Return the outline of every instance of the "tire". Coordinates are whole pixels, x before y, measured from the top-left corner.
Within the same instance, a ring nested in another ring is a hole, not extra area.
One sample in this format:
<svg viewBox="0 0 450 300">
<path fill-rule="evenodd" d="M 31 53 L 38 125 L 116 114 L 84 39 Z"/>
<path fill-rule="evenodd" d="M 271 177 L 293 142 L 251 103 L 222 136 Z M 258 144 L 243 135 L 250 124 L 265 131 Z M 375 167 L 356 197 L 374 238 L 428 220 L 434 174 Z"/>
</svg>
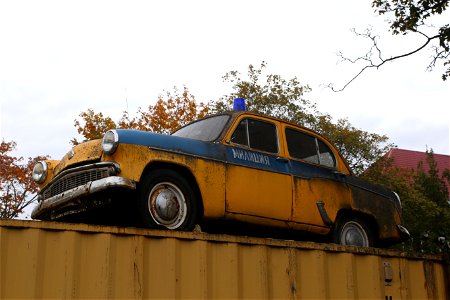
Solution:
<svg viewBox="0 0 450 300">
<path fill-rule="evenodd" d="M 139 185 L 138 206 L 138 212 L 141 220 L 144 226 L 152 228 L 160 227 L 172 230 L 190 231 L 194 229 L 197 219 L 198 211 L 193 190 L 186 179 L 173 170 L 165 169 L 153 171 L 146 175 L 141 181 Z"/>
<path fill-rule="evenodd" d="M 373 231 L 369 225 L 362 218 L 355 216 L 340 216 L 337 221 L 333 230 L 332 235 L 333 242 L 337 244 L 346 245 L 350 245 L 364 247 L 373 247 L 375 239 L 374 236 Z"/>
</svg>

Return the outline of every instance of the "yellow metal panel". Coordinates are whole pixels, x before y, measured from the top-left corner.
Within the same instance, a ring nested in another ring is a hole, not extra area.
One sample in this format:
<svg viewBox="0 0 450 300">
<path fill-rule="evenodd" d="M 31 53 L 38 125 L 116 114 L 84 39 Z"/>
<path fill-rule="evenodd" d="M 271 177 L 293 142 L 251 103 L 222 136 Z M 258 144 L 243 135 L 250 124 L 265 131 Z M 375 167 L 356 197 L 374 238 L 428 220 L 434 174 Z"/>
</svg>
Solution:
<svg viewBox="0 0 450 300">
<path fill-rule="evenodd" d="M 146 240 L 145 246 L 146 254 L 144 260 L 144 267 L 147 271 L 145 273 L 147 277 L 146 285 L 144 285 L 145 289 L 144 297 L 147 298 L 151 296 L 155 298 L 161 298 L 172 299 L 177 298 L 176 295 L 179 295 L 179 274 L 177 274 L 177 263 L 175 259 L 177 251 L 179 251 L 177 244 L 178 241 L 173 239 L 156 239 L 152 240 Z M 164 253 L 160 253 L 160 249 L 165 249 Z"/>
<path fill-rule="evenodd" d="M 85 162 L 97 160 L 102 156 L 101 139 L 96 139 L 98 140 L 87 141 L 80 144 L 76 146 L 63 157 L 57 166 L 55 166 L 54 173 L 56 175 L 61 171 L 68 166 L 80 163 L 81 162 Z"/>
<path fill-rule="evenodd" d="M 41 232 L 34 230 L 22 230 L 14 235 L 9 234 L 9 229 L 0 228 L 0 234 L 1 268 L 0 272 L 1 276 L 0 297 L 3 299 L 8 298 L 19 298 L 17 297 L 32 298 L 36 293 L 36 279 L 37 277 L 35 264 L 37 260 L 38 250 L 38 236 Z M 23 283 L 30 278 L 34 279 L 24 287 Z M 12 254 L 18 258 L 11 257 Z"/>
<path fill-rule="evenodd" d="M 176 241 L 178 250 L 174 258 L 176 263 L 177 271 L 178 283 L 177 290 L 178 288 L 179 297 L 184 298 L 191 298 L 189 299 L 197 298 L 206 299 L 206 258 L 205 251 L 206 243 L 203 241 Z"/>
<path fill-rule="evenodd" d="M 196 233 L 58 223 L 5 220 L 0 220 L 0 298 L 97 298 L 158 299 L 415 299 L 446 299 L 445 286 L 449 284 L 444 272 L 445 265 L 440 256 L 424 255 L 409 256 L 399 251 L 341 246 L 326 244 Z"/>
<path fill-rule="evenodd" d="M 232 212 L 236 213 L 282 220 L 287 220 L 291 217 L 292 197 L 291 176 L 287 174 L 280 174 L 263 170 L 231 165 L 227 167 L 226 182 L 226 198 L 227 212 Z"/>
<path fill-rule="evenodd" d="M 239 285 L 240 281 L 238 276 L 235 275 L 239 273 L 239 263 L 238 256 L 240 245 L 233 243 L 220 244 L 212 243 L 208 243 L 208 258 L 207 271 L 210 276 L 208 276 L 207 286 L 208 288 L 207 299 L 210 299 L 222 297 L 233 299 L 238 299 L 240 290 Z"/>
<path fill-rule="evenodd" d="M 202 159 L 196 159 L 191 165 L 187 165 L 195 177 L 202 195 L 204 210 L 204 216 L 208 218 L 221 218 L 225 212 L 225 164 L 221 162 L 210 161 Z"/>
<path fill-rule="evenodd" d="M 355 264 L 354 256 L 350 254 L 346 253 L 328 253 L 326 256 L 326 272 L 332 276 L 332 280 L 329 281 L 330 289 L 329 293 L 332 298 L 341 299 L 355 299 L 357 295 L 357 288 L 356 284 L 357 278 L 356 274 L 354 270 Z"/>
<path fill-rule="evenodd" d="M 310 298 L 323 299 L 329 298 L 329 292 L 327 288 L 328 286 L 325 268 L 325 264 L 324 257 L 327 254 L 321 251 L 313 250 L 315 251 L 308 251 L 300 255 L 297 252 L 297 263 L 299 270 L 299 279 L 298 292 L 301 299 L 306 299 Z"/>
<path fill-rule="evenodd" d="M 325 225 L 319 213 L 317 205 L 317 201 L 324 201 L 326 211 L 331 220 L 335 220 L 339 209 L 351 207 L 351 198 L 350 191 L 347 186 L 341 183 L 330 180 L 314 178 L 309 179 L 295 178 L 294 183 L 293 221 L 321 226 L 325 226 Z"/>
<path fill-rule="evenodd" d="M 381 263 L 377 257 L 373 256 L 362 256 L 357 258 L 354 270 L 356 274 L 357 281 L 356 282 L 357 292 L 358 298 L 362 299 L 375 298 L 382 299 L 383 297 L 381 286 L 381 275 L 380 273 Z"/>
</svg>

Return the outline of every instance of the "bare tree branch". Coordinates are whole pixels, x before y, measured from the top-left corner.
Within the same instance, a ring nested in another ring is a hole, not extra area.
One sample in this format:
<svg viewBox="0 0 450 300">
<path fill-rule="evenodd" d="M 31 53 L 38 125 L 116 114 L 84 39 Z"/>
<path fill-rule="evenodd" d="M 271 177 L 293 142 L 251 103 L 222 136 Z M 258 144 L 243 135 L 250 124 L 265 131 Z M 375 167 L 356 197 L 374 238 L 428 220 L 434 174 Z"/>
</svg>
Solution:
<svg viewBox="0 0 450 300">
<path fill-rule="evenodd" d="M 425 42 L 417 48 L 404 54 L 393 56 L 387 59 L 383 59 L 381 49 L 379 48 L 377 40 L 378 36 L 372 34 L 371 29 L 366 29 L 364 33 L 359 33 L 354 29 L 351 30 L 359 37 L 363 37 L 371 40 L 372 45 L 369 51 L 363 56 L 359 57 L 355 59 L 351 59 L 346 57 L 340 51 L 337 55 L 340 57 L 342 61 L 346 61 L 352 63 L 356 63 L 359 61 L 364 61 L 368 64 L 365 66 L 357 73 L 340 89 L 336 89 L 331 83 L 326 86 L 335 92 L 341 92 L 363 73 L 365 71 L 368 69 L 374 68 L 378 69 L 386 63 L 406 57 L 410 56 L 420 51 L 426 47 L 432 41 L 441 37 L 443 34 L 439 34 L 429 37 L 425 33 L 418 31 L 414 31 L 424 37 L 425 37 Z M 426 70 L 431 70 L 434 66 L 437 60 L 440 59 L 447 58 L 449 54 L 444 55 L 445 51 L 439 51 L 437 46 L 435 50 L 436 53 L 433 57 L 433 59 L 428 66 Z M 373 60 L 374 51 L 377 53 L 378 61 Z"/>
</svg>

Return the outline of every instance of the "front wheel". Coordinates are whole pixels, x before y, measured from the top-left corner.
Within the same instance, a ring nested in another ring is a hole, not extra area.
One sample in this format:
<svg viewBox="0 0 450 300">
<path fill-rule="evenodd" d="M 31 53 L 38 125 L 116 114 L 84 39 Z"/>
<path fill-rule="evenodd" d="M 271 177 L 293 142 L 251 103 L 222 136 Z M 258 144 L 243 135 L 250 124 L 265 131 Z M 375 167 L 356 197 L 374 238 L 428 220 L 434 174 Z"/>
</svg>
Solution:
<svg viewBox="0 0 450 300">
<path fill-rule="evenodd" d="M 332 235 L 333 242 L 337 244 L 358 246 L 365 247 L 370 247 L 374 246 L 374 239 L 373 232 L 367 223 L 362 219 L 358 217 L 345 217 L 341 216 L 337 221 L 334 229 Z"/>
<path fill-rule="evenodd" d="M 193 229 L 195 225 L 198 213 L 195 201 L 195 195 L 187 180 L 176 172 L 172 170 L 164 169 L 153 171 L 144 177 L 140 184 L 139 192 L 138 207 L 140 217 L 146 227 L 154 227 L 159 226 L 173 230 L 183 230 L 188 231 Z"/>
</svg>

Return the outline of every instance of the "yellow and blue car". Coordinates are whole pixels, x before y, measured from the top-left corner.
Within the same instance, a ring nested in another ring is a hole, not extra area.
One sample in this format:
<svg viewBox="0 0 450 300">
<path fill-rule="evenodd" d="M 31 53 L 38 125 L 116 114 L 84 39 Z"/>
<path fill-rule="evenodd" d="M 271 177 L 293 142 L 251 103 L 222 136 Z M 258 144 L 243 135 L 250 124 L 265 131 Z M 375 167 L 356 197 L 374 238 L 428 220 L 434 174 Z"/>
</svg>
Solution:
<svg viewBox="0 0 450 300">
<path fill-rule="evenodd" d="M 367 183 L 353 176 L 347 164 L 334 146 L 322 136 L 306 128 L 277 119 L 245 111 L 235 111 L 202 118 L 169 135 L 133 130 L 111 130 L 105 133 L 103 139 L 85 142 L 76 146 L 59 161 L 49 160 L 37 163 L 32 174 L 34 180 L 39 184 L 38 203 L 32 214 L 33 219 L 48 220 L 64 220 L 71 216 L 90 211 L 99 211 L 103 206 L 115 205 L 121 209 L 132 210 L 143 225 L 151 228 L 161 227 L 173 230 L 192 230 L 196 225 L 209 220 L 229 220 L 270 227 L 286 228 L 328 236 L 332 242 L 345 245 L 374 246 L 398 242 L 408 236 L 408 231 L 401 224 L 401 203 L 397 194 L 381 187 Z"/>
</svg>

